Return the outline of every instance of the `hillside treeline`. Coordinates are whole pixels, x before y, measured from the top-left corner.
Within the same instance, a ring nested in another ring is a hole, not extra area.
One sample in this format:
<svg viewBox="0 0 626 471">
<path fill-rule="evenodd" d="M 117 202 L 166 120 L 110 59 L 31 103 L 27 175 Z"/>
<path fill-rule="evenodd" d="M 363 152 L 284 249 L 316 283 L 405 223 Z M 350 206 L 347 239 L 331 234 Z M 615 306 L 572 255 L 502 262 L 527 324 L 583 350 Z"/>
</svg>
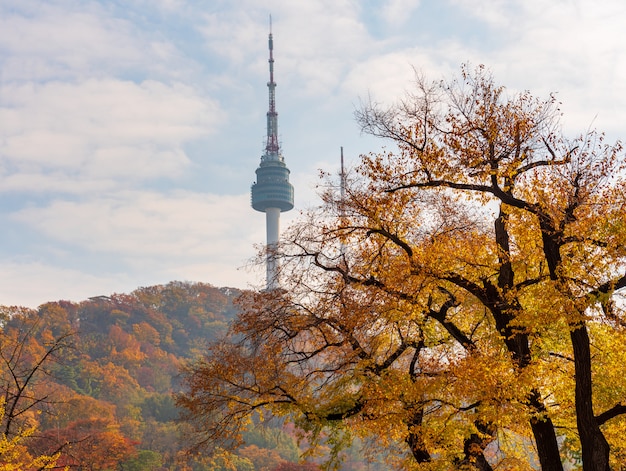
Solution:
<svg viewBox="0 0 626 471">
<path fill-rule="evenodd" d="M 179 372 L 184 363 L 203 354 L 208 343 L 225 334 L 229 323 L 238 310 L 233 301 L 241 294 L 238 290 L 197 283 L 172 282 L 166 285 L 141 288 L 131 293 L 94 297 L 79 303 L 63 301 L 46 303 L 35 310 L 18 307 L 0 307 L 1 324 L 0 347 L 0 392 L 3 398 L 2 441 L 0 445 L 0 469 L 37 468 L 36 457 L 48 456 L 57 467 L 68 466 L 72 469 L 93 471 L 116 470 L 130 471 L 159 470 L 198 471 L 212 470 L 279 471 L 318 469 L 314 464 L 298 464 L 300 452 L 293 432 L 278 426 L 252 426 L 246 436 L 246 444 L 233 453 L 225 451 L 210 456 L 196 455 L 190 452 L 192 444 L 185 437 L 186 425 L 179 420 L 179 412 L 174 401 L 174 394 L 180 391 Z M 361 469 L 366 464 L 347 458 L 345 469 Z M 11 468 L 12 456 L 28 457 L 35 461 L 22 461 Z"/>
</svg>

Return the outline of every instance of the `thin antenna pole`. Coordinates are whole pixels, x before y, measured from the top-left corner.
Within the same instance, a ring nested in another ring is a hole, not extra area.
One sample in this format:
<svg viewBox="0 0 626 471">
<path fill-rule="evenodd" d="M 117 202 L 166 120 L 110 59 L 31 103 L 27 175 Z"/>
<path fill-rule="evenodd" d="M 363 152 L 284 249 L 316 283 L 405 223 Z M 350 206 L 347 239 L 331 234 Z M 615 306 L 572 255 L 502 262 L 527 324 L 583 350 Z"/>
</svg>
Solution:
<svg viewBox="0 0 626 471">
<path fill-rule="evenodd" d="M 340 187 L 341 209 L 341 214 L 342 218 L 345 214 L 344 213 L 344 207 L 343 203 L 345 198 L 345 178 L 344 161 L 343 146 L 341 146 L 341 158 L 340 181 Z"/>
<path fill-rule="evenodd" d="M 345 217 L 345 191 L 346 181 L 344 165 L 344 161 L 343 146 L 341 146 L 341 158 L 340 181 L 340 200 L 339 215 L 342 221 Z M 345 244 L 342 240 L 340 247 L 340 252 L 343 260 L 345 263 Z"/>
</svg>

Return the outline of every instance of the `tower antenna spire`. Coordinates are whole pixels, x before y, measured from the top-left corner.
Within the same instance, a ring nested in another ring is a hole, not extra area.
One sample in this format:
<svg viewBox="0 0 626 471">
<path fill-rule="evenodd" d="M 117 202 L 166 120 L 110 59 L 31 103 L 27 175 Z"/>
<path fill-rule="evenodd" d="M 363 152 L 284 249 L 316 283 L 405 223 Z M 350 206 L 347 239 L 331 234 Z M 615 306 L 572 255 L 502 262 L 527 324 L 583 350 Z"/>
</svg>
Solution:
<svg viewBox="0 0 626 471">
<path fill-rule="evenodd" d="M 265 157 L 274 160 L 283 160 L 280 151 L 278 137 L 278 115 L 276 111 L 275 93 L 276 85 L 274 78 L 273 38 L 271 16 L 270 14 L 268 43 L 269 53 L 269 82 L 267 83 L 269 94 L 269 109 L 267 113 L 267 131 L 266 152 Z"/>
<path fill-rule="evenodd" d="M 274 70 L 272 22 L 270 14 L 268 43 L 269 53 L 269 82 L 267 83 L 269 95 L 269 109 L 267 113 L 267 139 L 264 153 L 261 157 L 261 162 L 256 171 L 257 181 L 251 186 L 251 201 L 253 209 L 266 213 L 267 258 L 266 263 L 266 286 L 269 291 L 278 287 L 278 262 L 276 256 L 277 247 L 279 239 L 279 224 L 280 212 L 292 210 L 294 203 L 294 190 L 289 181 L 290 172 L 285 163 L 279 146 L 278 135 L 278 115 L 276 111 Z"/>
</svg>

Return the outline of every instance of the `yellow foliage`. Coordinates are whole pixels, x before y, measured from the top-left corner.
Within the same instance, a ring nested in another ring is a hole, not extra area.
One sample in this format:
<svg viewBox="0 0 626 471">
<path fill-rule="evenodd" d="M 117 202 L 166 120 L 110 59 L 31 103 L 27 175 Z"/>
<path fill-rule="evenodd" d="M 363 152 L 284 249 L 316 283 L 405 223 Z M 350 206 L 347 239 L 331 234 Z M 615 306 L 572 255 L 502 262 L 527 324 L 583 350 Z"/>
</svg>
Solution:
<svg viewBox="0 0 626 471">
<path fill-rule="evenodd" d="M 56 465 L 59 455 L 58 453 L 50 456 L 44 455 L 32 457 L 24 443 L 35 432 L 34 428 L 22 430 L 20 434 L 10 438 L 4 434 L 0 434 L 0 471 L 21 471 L 40 470 L 59 469 Z M 1 404 L 0 416 L 4 416 L 4 406 Z M 62 469 L 68 471 L 67 467 Z"/>
<path fill-rule="evenodd" d="M 356 116 L 364 131 L 393 140 L 398 150 L 364 156 L 339 197 L 330 181 L 321 208 L 311 210 L 287 232 L 279 251 L 282 289 L 245 296 L 241 302 L 242 312 L 232 329 L 235 336 L 211 348 L 207 361 L 188 371 L 187 384 L 191 391 L 180 400 L 212 439 L 228 439 L 239 430 L 240 423 L 261 408 L 277 414 L 294 413 L 298 424 L 315 432 L 322 443 L 323 430 L 345 429 L 376 447 L 392 451 L 399 467 L 429 470 L 462 468 L 489 456 L 496 469 L 527 470 L 535 465 L 533 448 L 557 470 L 567 450 L 578 453 L 584 432 L 608 439 L 614 463 L 624 454 L 623 419 L 614 417 L 598 426 L 597 417 L 626 399 L 626 356 L 625 317 L 615 300 L 617 292 L 626 288 L 625 165 L 620 144 L 606 145 L 595 131 L 571 141 L 555 133 L 554 123 L 560 111 L 554 97 L 540 101 L 527 92 L 508 97 L 482 66 L 472 72 L 464 67 L 458 80 L 429 83 L 418 77 L 416 93 L 388 109 L 369 102 Z M 582 415 L 590 429 L 579 430 Z"/>
</svg>

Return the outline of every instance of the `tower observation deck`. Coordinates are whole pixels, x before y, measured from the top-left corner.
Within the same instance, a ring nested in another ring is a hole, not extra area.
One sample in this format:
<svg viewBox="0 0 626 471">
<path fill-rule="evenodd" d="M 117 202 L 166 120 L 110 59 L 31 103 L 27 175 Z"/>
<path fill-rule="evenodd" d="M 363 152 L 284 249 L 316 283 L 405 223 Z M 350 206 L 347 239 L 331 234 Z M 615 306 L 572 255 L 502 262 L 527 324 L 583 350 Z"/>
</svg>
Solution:
<svg viewBox="0 0 626 471">
<path fill-rule="evenodd" d="M 273 47 L 273 38 L 271 30 L 271 19 L 270 17 L 269 50 L 269 65 L 270 79 L 267 84 L 269 92 L 269 110 L 267 114 L 267 138 L 265 150 L 259 166 L 256 170 L 256 182 L 251 185 L 251 202 L 253 209 L 266 213 L 267 249 L 267 266 L 266 281 L 267 289 L 272 289 L 278 286 L 276 261 L 273 255 L 279 239 L 279 224 L 280 212 L 292 210 L 294 203 L 294 189 L 289 180 L 290 172 L 285 163 L 280 148 L 278 137 L 278 117 L 275 104 L 275 93 Z"/>
</svg>

